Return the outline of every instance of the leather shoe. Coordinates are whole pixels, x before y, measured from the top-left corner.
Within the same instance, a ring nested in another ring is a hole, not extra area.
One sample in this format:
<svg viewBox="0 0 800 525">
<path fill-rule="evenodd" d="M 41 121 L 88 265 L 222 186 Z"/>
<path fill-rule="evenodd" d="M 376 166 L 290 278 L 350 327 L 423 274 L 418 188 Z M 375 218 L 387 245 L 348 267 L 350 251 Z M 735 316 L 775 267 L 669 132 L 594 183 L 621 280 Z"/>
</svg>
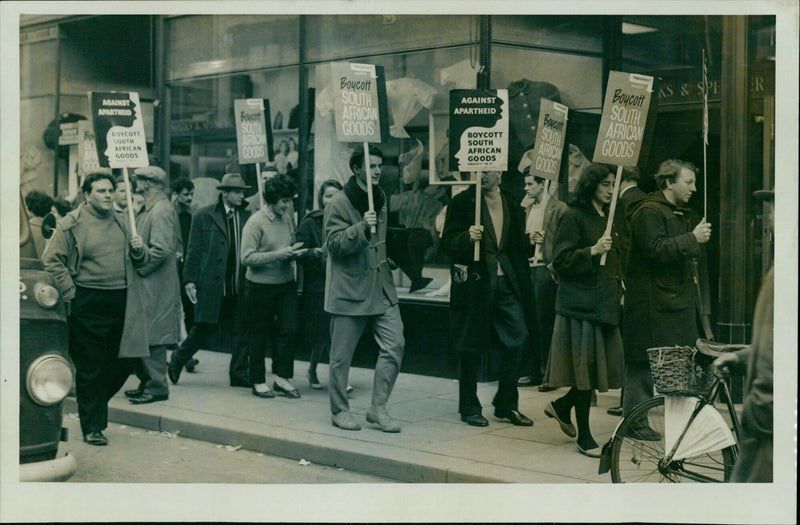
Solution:
<svg viewBox="0 0 800 525">
<path fill-rule="evenodd" d="M 164 401 L 168 399 L 168 394 L 161 395 L 157 395 L 145 393 L 140 396 L 131 398 L 130 403 L 138 405 L 139 404 L 146 404 L 155 402 L 160 401 Z"/>
<path fill-rule="evenodd" d="M 556 388 L 554 387 L 550 387 L 549 385 L 543 384 L 541 385 L 539 385 L 538 390 L 540 392 L 548 392 L 556 390 Z"/>
<path fill-rule="evenodd" d="M 622 416 L 623 412 L 623 410 L 622 406 L 615 406 L 617 407 L 612 407 L 608 409 L 607 410 L 607 414 L 618 417 Z"/>
<path fill-rule="evenodd" d="M 489 426 L 489 421 L 484 417 L 480 414 L 466 415 L 461 414 L 461 421 L 466 423 L 471 426 L 482 427 Z"/>
<path fill-rule="evenodd" d="M 533 421 L 529 418 L 522 414 L 517 410 L 499 411 L 495 410 L 495 417 L 502 419 L 507 419 L 516 426 L 533 426 Z"/>
<path fill-rule="evenodd" d="M 281 386 L 275 381 L 273 384 L 273 389 L 274 391 L 283 395 L 289 398 L 295 399 L 299 399 L 301 396 L 299 392 L 296 388 L 291 389 L 289 388 L 285 388 Z"/>
<path fill-rule="evenodd" d="M 229 383 L 231 387 L 238 387 L 249 388 L 252 386 L 249 380 L 248 379 L 238 378 L 230 378 L 230 383 Z"/>
<path fill-rule="evenodd" d="M 190 373 L 195 373 L 196 371 L 196 366 L 199 365 L 199 360 L 195 358 L 191 358 L 185 365 L 186 371 Z"/>
<path fill-rule="evenodd" d="M 593 458 L 601 458 L 601 447 L 599 446 L 589 449 L 585 449 L 578 444 L 576 445 L 578 452 L 588 457 Z"/>
<path fill-rule="evenodd" d="M 366 412 L 366 421 L 373 424 L 377 424 L 383 432 L 392 433 L 396 433 L 401 431 L 401 427 L 389 414 L 385 406 L 373 406 Z"/>
<path fill-rule="evenodd" d="M 333 426 L 340 428 L 344 430 L 355 431 L 361 430 L 361 426 L 357 423 L 350 412 L 346 411 L 342 411 L 332 416 L 332 422 Z"/>
<path fill-rule="evenodd" d="M 257 397 L 262 398 L 272 398 L 276 397 L 273 391 L 268 389 L 267 390 L 262 392 L 258 391 L 255 387 L 252 387 L 252 394 Z"/>
<path fill-rule="evenodd" d="M 99 431 L 93 431 L 83 435 L 83 439 L 85 443 L 96 446 L 104 446 L 108 444 L 108 439 Z"/>
<path fill-rule="evenodd" d="M 575 428 L 573 424 L 569 420 L 563 421 L 556 410 L 554 405 L 552 401 L 547 404 L 544 410 L 545 415 L 551 418 L 556 419 L 561 429 L 567 436 L 572 437 L 576 437 L 577 433 Z"/>
<path fill-rule="evenodd" d="M 174 385 L 178 383 L 183 367 L 184 366 L 178 364 L 174 362 L 170 362 L 167 368 L 167 374 L 170 380 Z"/>
<path fill-rule="evenodd" d="M 124 391 L 124 393 L 125 397 L 130 398 L 141 396 L 144 393 L 145 389 L 144 384 L 140 384 L 136 389 L 132 389 Z"/>
<path fill-rule="evenodd" d="M 517 386 L 523 387 L 534 386 L 535 383 L 533 378 L 530 376 L 524 376 L 519 378 L 517 382 Z"/>
<path fill-rule="evenodd" d="M 309 386 L 313 389 L 322 389 L 323 387 L 318 378 L 316 372 L 309 371 L 306 376 L 309 382 Z"/>
</svg>

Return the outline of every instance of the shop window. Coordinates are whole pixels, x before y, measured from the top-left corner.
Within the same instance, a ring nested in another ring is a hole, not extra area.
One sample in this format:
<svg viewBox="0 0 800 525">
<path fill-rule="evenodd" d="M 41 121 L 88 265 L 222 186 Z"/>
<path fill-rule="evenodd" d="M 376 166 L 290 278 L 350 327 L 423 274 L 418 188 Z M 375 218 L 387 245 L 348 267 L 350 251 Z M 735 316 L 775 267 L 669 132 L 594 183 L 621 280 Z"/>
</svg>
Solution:
<svg viewBox="0 0 800 525">
<path fill-rule="evenodd" d="M 492 40 L 499 43 L 516 44 L 527 46 L 539 46 L 554 50 L 561 50 L 599 54 L 602 52 L 602 34 L 599 28 L 597 17 L 581 16 L 568 16 L 515 15 L 511 16 L 492 16 Z"/>
<path fill-rule="evenodd" d="M 318 15 L 307 17 L 306 42 L 307 61 L 312 62 L 341 59 L 357 56 L 373 56 L 382 54 L 462 44 L 477 41 L 477 16 L 466 16 L 462 15 L 450 16 L 431 15 L 427 16 L 387 15 Z"/>
<path fill-rule="evenodd" d="M 299 63 L 299 15 L 218 15 L 214 16 L 187 16 L 168 19 L 168 32 L 166 76 L 170 80 L 206 75 L 216 75 L 230 72 L 290 65 Z"/>
<path fill-rule="evenodd" d="M 239 165 L 233 105 L 234 99 L 251 98 L 263 98 L 269 101 L 274 151 L 276 155 L 280 146 L 285 140 L 287 149 L 292 150 L 291 143 L 298 143 L 297 126 L 291 127 L 291 114 L 297 112 L 298 98 L 298 67 L 289 67 L 252 73 L 176 82 L 169 85 L 171 111 L 169 124 L 170 144 L 170 177 L 185 176 L 195 181 L 195 201 L 198 206 L 215 202 L 217 197 L 216 185 L 225 172 L 240 172 L 253 189 L 248 192 L 248 197 L 254 196 L 257 185 L 255 165 Z M 285 163 L 283 168 L 288 169 L 290 163 Z"/>
</svg>

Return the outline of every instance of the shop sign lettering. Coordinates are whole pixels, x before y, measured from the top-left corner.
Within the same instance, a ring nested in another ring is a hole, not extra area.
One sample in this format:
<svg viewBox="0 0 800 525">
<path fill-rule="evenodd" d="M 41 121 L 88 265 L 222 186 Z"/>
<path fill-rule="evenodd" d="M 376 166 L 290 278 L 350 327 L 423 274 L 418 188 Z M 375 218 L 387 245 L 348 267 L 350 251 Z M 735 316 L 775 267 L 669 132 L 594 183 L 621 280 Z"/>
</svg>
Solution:
<svg viewBox="0 0 800 525">
<path fill-rule="evenodd" d="M 97 153 L 100 167 L 125 168 L 145 167 L 149 165 L 142 113 L 138 93 L 134 92 L 89 92 L 89 97 L 96 142 Z"/>
<path fill-rule="evenodd" d="M 560 168 L 568 116 L 568 107 L 550 100 L 542 98 L 541 102 L 538 129 L 531 159 L 530 174 L 540 177 L 553 181 L 557 181 Z"/>
<path fill-rule="evenodd" d="M 509 106 L 507 90 L 454 90 L 450 90 L 449 121 L 450 136 L 449 141 L 450 166 L 454 167 L 454 171 L 472 172 L 477 171 L 506 171 L 508 162 Z"/>
<path fill-rule="evenodd" d="M 631 166 L 637 165 L 645 128 L 648 111 L 653 90 L 653 77 L 642 75 L 611 71 L 609 77 L 593 162 Z"/>
</svg>

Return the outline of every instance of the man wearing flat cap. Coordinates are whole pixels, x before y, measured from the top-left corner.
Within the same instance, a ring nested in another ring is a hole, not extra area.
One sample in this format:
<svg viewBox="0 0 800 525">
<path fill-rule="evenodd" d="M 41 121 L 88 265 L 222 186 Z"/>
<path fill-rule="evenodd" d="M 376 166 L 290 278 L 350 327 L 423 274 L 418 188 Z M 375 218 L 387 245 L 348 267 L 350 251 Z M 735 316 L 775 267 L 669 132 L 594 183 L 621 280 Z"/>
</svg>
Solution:
<svg viewBox="0 0 800 525">
<path fill-rule="evenodd" d="M 183 276 L 186 294 L 195 306 L 195 323 L 185 340 L 173 354 L 168 370 L 170 380 L 176 384 L 184 367 L 198 349 L 206 348 L 216 332 L 217 326 L 221 325 L 221 344 L 229 346 L 231 354 L 229 370 L 230 385 L 236 387 L 249 387 L 245 323 L 246 317 L 241 295 L 244 287 L 244 272 L 239 255 L 242 229 L 250 215 L 244 205 L 244 190 L 249 188 L 239 173 L 226 173 L 217 188 L 221 193 L 217 203 L 200 209 L 193 216 L 185 259 Z"/>
<path fill-rule="evenodd" d="M 151 254 L 150 261 L 137 269 L 145 292 L 150 356 L 141 359 L 141 369 L 146 380 L 139 385 L 139 394 L 129 397 L 132 404 L 143 404 L 166 400 L 169 393 L 167 378 L 167 348 L 178 344 L 180 333 L 180 285 L 177 269 L 176 255 L 178 246 L 179 228 L 177 215 L 167 196 L 167 174 L 158 166 L 149 166 L 135 170 L 137 186 L 144 196 L 145 202 L 136 217 L 136 226 Z"/>
<path fill-rule="evenodd" d="M 752 341 L 749 346 L 740 351 L 724 354 L 714 362 L 716 373 L 722 377 L 727 377 L 731 370 L 745 374 L 745 389 L 742 412 L 742 433 L 738 458 L 731 478 L 731 482 L 763 482 L 768 483 L 773 481 L 773 338 L 774 316 L 774 268 L 772 268 L 764 275 L 754 311 Z M 760 190 L 753 193 L 756 200 L 767 202 L 768 222 L 770 229 L 774 229 L 774 190 Z"/>
</svg>

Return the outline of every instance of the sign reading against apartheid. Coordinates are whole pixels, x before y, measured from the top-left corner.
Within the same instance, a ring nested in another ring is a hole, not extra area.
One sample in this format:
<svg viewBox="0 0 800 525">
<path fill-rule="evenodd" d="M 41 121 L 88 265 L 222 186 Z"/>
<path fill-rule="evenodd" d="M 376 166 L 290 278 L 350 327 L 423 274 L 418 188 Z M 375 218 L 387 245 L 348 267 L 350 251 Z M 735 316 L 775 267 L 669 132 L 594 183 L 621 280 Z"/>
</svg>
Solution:
<svg viewBox="0 0 800 525">
<path fill-rule="evenodd" d="M 99 163 L 102 167 L 120 168 L 129 167 L 145 167 L 149 165 L 143 119 L 138 93 L 134 92 L 89 92 L 89 98 L 96 141 L 96 146 Z"/>
<path fill-rule="evenodd" d="M 634 167 L 637 163 L 644 135 L 647 117 L 653 90 L 653 77 L 644 75 L 610 71 L 598 136 L 592 162 Z"/>
<path fill-rule="evenodd" d="M 388 140 L 389 128 L 385 78 L 382 66 L 344 62 L 331 63 L 332 73 L 335 119 L 337 138 L 340 142 L 359 142 L 378 143 Z"/>
<path fill-rule="evenodd" d="M 478 89 L 478 90 L 450 90 L 449 121 L 450 136 L 449 141 L 450 169 L 454 171 L 506 171 L 508 162 L 509 107 L 507 90 Z"/>
<path fill-rule="evenodd" d="M 568 106 L 542 98 L 541 100 L 539 120 L 535 142 L 533 150 L 530 171 L 532 175 L 557 182 L 560 168 L 568 117 Z"/>
<path fill-rule="evenodd" d="M 90 121 L 78 121 L 78 158 L 77 173 L 81 180 L 89 173 L 98 172 L 112 173 L 110 168 L 104 168 L 100 166 L 95 143 L 95 137 Z"/>
<path fill-rule="evenodd" d="M 250 164 L 269 161 L 268 135 L 266 123 L 270 118 L 265 116 L 265 111 L 268 115 L 268 102 L 263 99 L 235 99 L 234 108 L 238 148 L 239 164 Z"/>
</svg>

